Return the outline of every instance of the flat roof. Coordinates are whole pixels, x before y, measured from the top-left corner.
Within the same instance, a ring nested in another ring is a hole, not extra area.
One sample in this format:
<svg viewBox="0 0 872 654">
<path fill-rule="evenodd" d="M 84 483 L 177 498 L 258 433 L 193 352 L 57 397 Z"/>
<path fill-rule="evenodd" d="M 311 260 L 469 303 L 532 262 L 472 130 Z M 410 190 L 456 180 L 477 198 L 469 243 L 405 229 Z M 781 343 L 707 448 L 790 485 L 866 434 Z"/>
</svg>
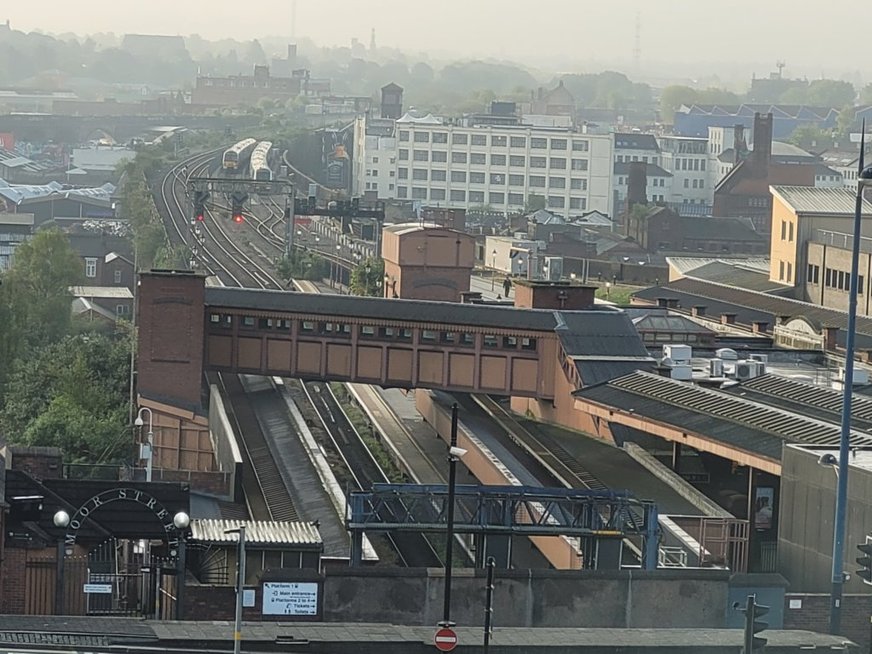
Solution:
<svg viewBox="0 0 872 654">
<path fill-rule="evenodd" d="M 789 186 L 778 185 L 770 187 L 771 193 L 785 203 L 797 214 L 820 214 L 832 216 L 838 216 L 853 217 L 856 209 L 856 190 L 848 187 L 824 188 L 805 186 Z M 872 211 L 872 205 L 864 196 L 862 212 L 867 215 Z"/>
<path fill-rule="evenodd" d="M 86 286 L 73 286 L 68 290 L 77 297 L 111 299 L 116 299 L 133 300 L 133 295 L 129 288 L 125 287 Z"/>
</svg>

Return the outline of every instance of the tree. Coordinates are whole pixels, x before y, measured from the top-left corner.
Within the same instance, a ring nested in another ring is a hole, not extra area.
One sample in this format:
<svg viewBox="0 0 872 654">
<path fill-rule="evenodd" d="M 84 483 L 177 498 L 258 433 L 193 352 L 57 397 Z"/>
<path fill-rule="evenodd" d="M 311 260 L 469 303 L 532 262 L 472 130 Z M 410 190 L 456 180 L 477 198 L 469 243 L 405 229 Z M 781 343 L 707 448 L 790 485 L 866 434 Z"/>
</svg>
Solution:
<svg viewBox="0 0 872 654">
<path fill-rule="evenodd" d="M 352 270 L 350 280 L 350 290 L 352 294 L 364 296 L 375 296 L 377 297 L 382 295 L 382 282 L 384 275 L 384 261 L 380 258 L 369 258 L 360 263 Z"/>
<path fill-rule="evenodd" d="M 535 194 L 530 194 L 527 198 L 525 205 L 524 212 L 529 214 L 546 208 L 546 199 L 544 196 Z"/>
<path fill-rule="evenodd" d="M 691 104 L 695 102 L 697 97 L 697 91 L 690 87 L 683 85 L 672 85 L 664 88 L 660 97 L 660 118 L 662 122 L 671 124 L 673 120 L 674 114 L 682 104 Z"/>
<path fill-rule="evenodd" d="M 822 129 L 814 125 L 799 125 L 792 133 L 788 139 L 790 143 L 806 150 L 821 152 L 829 148 L 832 143 L 832 131 Z"/>
<path fill-rule="evenodd" d="M 321 280 L 330 275 L 330 263 L 324 258 L 309 250 L 297 250 L 293 251 L 289 257 L 282 257 L 276 265 L 276 269 L 281 278 L 288 283 L 294 279 L 317 281 Z"/>
<path fill-rule="evenodd" d="M 19 358 L 13 368 L 3 409 L 0 413 L 0 428 L 11 443 L 17 444 L 60 447 L 68 459 L 96 463 L 114 461 L 125 455 L 124 446 L 131 441 L 126 426 L 128 414 L 128 389 L 130 370 L 130 339 L 89 333 L 68 336 L 58 341 L 33 349 L 28 356 Z"/>
<path fill-rule="evenodd" d="M 779 101 L 785 104 L 803 104 L 818 107 L 842 107 L 848 104 L 854 104 L 856 97 L 856 90 L 850 82 L 826 79 L 812 81 L 807 87 L 795 87 L 786 91 L 780 96 Z"/>
</svg>

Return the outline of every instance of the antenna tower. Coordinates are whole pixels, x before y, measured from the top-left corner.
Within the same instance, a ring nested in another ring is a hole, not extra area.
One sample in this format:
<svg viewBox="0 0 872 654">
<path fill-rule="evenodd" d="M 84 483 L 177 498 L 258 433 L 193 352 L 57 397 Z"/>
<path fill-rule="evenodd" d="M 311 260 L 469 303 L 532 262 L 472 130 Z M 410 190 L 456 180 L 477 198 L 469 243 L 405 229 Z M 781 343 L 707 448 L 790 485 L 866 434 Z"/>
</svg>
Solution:
<svg viewBox="0 0 872 654">
<path fill-rule="evenodd" d="M 776 62 L 776 66 L 778 70 L 778 77 L 779 79 L 783 79 L 783 69 L 785 68 L 786 64 L 784 60 L 779 60 Z"/>
</svg>

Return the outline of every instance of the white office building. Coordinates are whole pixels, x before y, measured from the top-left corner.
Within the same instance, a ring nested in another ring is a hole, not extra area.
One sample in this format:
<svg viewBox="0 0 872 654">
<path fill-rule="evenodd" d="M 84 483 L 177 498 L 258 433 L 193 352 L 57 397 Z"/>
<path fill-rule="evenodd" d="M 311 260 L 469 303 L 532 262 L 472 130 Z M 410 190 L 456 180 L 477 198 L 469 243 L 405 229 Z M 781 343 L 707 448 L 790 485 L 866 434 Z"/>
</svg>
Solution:
<svg viewBox="0 0 872 654">
<path fill-rule="evenodd" d="M 542 196 L 549 210 L 566 216 L 593 210 L 612 216 L 612 135 L 596 135 L 561 127 L 535 127 L 528 125 L 501 125 L 467 126 L 447 122 L 431 115 L 421 116 L 408 113 L 396 121 L 396 198 L 417 201 L 433 206 L 464 208 L 487 206 L 495 211 L 521 212 L 530 196 Z M 379 178 L 379 197 L 388 197 L 383 192 Z"/>
<path fill-rule="evenodd" d="M 672 189 L 670 202 L 674 204 L 695 204 L 709 207 L 713 204 L 714 188 L 709 177 L 709 144 L 707 138 L 686 137 L 670 135 L 657 137 L 661 153 L 661 167 L 672 174 Z"/>
</svg>

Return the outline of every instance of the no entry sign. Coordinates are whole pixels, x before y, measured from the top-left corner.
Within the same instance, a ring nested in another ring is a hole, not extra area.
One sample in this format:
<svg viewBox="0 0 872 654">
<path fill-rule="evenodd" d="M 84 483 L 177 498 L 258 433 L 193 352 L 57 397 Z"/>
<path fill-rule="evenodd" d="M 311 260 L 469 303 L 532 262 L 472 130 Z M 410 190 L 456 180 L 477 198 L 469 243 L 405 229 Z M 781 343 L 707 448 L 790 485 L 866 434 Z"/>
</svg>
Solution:
<svg viewBox="0 0 872 654">
<path fill-rule="evenodd" d="M 435 634 L 434 639 L 434 644 L 439 651 L 448 652 L 454 650 L 457 645 L 457 635 L 451 628 L 440 628 Z"/>
</svg>

